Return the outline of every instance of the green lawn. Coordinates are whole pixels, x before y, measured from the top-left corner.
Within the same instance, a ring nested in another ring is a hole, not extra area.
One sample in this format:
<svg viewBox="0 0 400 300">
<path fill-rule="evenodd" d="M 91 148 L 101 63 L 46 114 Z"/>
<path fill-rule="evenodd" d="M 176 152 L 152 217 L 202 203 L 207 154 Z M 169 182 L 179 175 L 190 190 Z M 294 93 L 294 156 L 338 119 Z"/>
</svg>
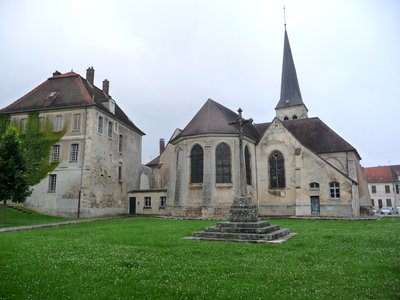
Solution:
<svg viewBox="0 0 400 300">
<path fill-rule="evenodd" d="M 0 299 L 400 299 L 400 217 L 387 217 L 377 221 L 343 221 L 279 219 L 271 221 L 299 234 L 283 244 L 253 244 L 183 240 L 182 238 L 215 223 L 214 221 L 172 220 L 139 217 L 83 223 L 74 225 L 26 231 L 0 233 Z"/>
<path fill-rule="evenodd" d="M 71 220 L 63 218 L 40 214 L 25 208 L 18 208 L 21 210 L 18 210 L 0 205 L 0 228 L 9 227 L 14 227 L 28 225 L 37 224 L 50 223 Z"/>
</svg>

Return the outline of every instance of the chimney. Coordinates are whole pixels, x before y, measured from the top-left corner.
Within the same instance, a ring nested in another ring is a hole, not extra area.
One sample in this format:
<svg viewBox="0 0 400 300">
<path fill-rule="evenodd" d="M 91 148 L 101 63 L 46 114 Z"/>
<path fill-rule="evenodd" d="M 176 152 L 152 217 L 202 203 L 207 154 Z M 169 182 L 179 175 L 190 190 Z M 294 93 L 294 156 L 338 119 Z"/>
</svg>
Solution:
<svg viewBox="0 0 400 300">
<path fill-rule="evenodd" d="M 160 155 L 164 152 L 165 146 L 165 141 L 162 137 L 159 142 L 160 154 Z"/>
<path fill-rule="evenodd" d="M 103 89 L 102 87 L 103 92 L 107 95 L 109 95 L 109 80 L 105 79 L 104 81 L 103 79 Z"/>
<path fill-rule="evenodd" d="M 87 70 L 86 77 L 86 79 L 93 87 L 94 83 L 94 69 L 93 67 L 89 67 Z"/>
<path fill-rule="evenodd" d="M 53 74 L 53 77 L 61 75 L 61 72 L 60 72 L 56 70 Z"/>
</svg>

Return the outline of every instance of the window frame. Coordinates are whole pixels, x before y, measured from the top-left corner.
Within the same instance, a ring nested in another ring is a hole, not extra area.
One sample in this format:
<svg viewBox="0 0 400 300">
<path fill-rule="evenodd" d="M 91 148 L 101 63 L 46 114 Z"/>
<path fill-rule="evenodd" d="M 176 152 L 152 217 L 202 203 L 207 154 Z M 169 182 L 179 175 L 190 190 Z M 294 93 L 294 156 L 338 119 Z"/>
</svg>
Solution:
<svg viewBox="0 0 400 300">
<path fill-rule="evenodd" d="M 50 159 L 51 162 L 56 162 L 60 160 L 60 156 L 61 146 L 60 144 L 54 144 L 52 147 Z"/>
<path fill-rule="evenodd" d="M 192 148 L 190 154 L 190 182 L 193 183 L 203 183 L 204 175 L 204 151 L 202 146 L 198 144 L 195 144 Z"/>
<path fill-rule="evenodd" d="M 79 143 L 72 143 L 70 146 L 70 162 L 73 163 L 78 162 L 79 156 Z"/>
<path fill-rule="evenodd" d="M 166 207 L 166 196 L 160 196 L 160 204 L 159 208 L 162 209 Z"/>
<path fill-rule="evenodd" d="M 118 150 L 120 153 L 123 152 L 123 135 L 121 134 L 119 134 L 118 145 Z"/>
<path fill-rule="evenodd" d="M 61 115 L 56 115 L 54 119 L 54 131 L 57 132 L 58 132 L 62 131 L 63 125 L 63 116 Z"/>
<path fill-rule="evenodd" d="M 390 185 L 385 185 L 385 193 L 389 194 L 390 193 L 391 193 L 390 189 Z"/>
<path fill-rule="evenodd" d="M 144 208 L 151 208 L 151 197 L 149 196 L 145 196 L 144 199 Z"/>
<path fill-rule="evenodd" d="M 279 151 L 278 150 L 274 150 L 270 155 L 268 160 L 269 168 L 269 188 L 272 189 L 282 189 L 286 188 L 285 161 L 283 154 Z"/>
<path fill-rule="evenodd" d="M 247 185 L 252 185 L 252 176 L 251 161 L 251 157 L 248 145 L 246 145 L 244 151 L 245 168 L 246 174 L 246 181 Z"/>
<path fill-rule="evenodd" d="M 232 183 L 232 161 L 231 148 L 226 142 L 222 142 L 217 145 L 215 152 L 215 167 L 216 183 Z"/>
<path fill-rule="evenodd" d="M 81 114 L 79 113 L 75 113 L 77 114 L 73 114 L 72 131 L 76 131 L 79 132 L 81 129 Z"/>
<path fill-rule="evenodd" d="M 56 193 L 57 185 L 57 174 L 49 174 L 48 189 L 47 193 Z"/>
<path fill-rule="evenodd" d="M 376 189 L 376 185 L 371 185 L 371 193 L 375 193 L 374 194 L 377 192 Z"/>
<path fill-rule="evenodd" d="M 103 124 L 104 120 L 103 116 L 99 115 L 98 117 L 97 124 L 97 129 L 98 133 L 102 134 L 103 132 Z"/>
<path fill-rule="evenodd" d="M 320 189 L 320 184 L 317 182 L 311 182 L 309 185 L 309 190 L 312 191 L 319 191 Z"/>
<path fill-rule="evenodd" d="M 114 122 L 110 121 L 108 123 L 108 138 L 112 139 L 113 133 L 113 123 Z"/>
<path fill-rule="evenodd" d="M 329 183 L 330 193 L 330 198 L 333 200 L 340 199 L 340 183 L 336 181 L 333 181 Z"/>
</svg>

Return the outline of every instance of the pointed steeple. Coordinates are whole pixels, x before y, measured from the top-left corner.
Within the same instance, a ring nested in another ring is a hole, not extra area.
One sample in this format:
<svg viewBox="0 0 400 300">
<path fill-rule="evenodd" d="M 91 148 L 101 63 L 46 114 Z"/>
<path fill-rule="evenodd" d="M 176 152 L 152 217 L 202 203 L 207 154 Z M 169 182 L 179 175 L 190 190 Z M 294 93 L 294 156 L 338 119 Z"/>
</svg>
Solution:
<svg viewBox="0 0 400 300">
<path fill-rule="evenodd" d="M 288 118 L 302 118 L 307 117 L 307 111 L 308 111 L 303 102 L 300 90 L 296 71 L 291 49 L 285 24 L 284 40 L 283 61 L 282 67 L 281 90 L 280 99 L 275 109 L 280 111 L 279 115 L 282 115 L 282 113 Z M 288 108 L 292 108 L 295 106 L 300 106 L 291 116 L 289 111 L 282 111 L 282 109 Z"/>
</svg>

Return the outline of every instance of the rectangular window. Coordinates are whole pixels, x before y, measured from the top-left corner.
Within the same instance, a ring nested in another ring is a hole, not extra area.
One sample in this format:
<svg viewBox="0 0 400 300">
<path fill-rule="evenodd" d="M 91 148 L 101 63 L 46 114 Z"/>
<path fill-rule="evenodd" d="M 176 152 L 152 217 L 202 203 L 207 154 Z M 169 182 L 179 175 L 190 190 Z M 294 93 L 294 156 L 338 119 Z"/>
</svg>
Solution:
<svg viewBox="0 0 400 300">
<path fill-rule="evenodd" d="M 45 126 L 45 117 L 39 117 L 39 127 L 40 131 L 43 131 Z"/>
<path fill-rule="evenodd" d="M 71 162 L 77 162 L 78 160 L 78 154 L 79 148 L 79 144 L 71 144 L 70 161 Z"/>
<path fill-rule="evenodd" d="M 122 164 L 120 164 L 118 168 L 118 180 L 121 181 L 122 181 Z"/>
<path fill-rule="evenodd" d="M 165 208 L 166 204 L 166 197 L 165 196 L 161 196 L 160 199 L 160 208 Z"/>
<path fill-rule="evenodd" d="M 339 199 L 340 197 L 340 184 L 337 182 L 332 182 L 328 185 L 330 185 L 330 191 L 331 199 Z"/>
<path fill-rule="evenodd" d="M 378 204 L 379 208 L 382 208 L 383 206 L 382 199 L 378 199 Z"/>
<path fill-rule="evenodd" d="M 111 138 L 112 138 L 113 128 L 113 122 L 109 121 L 108 124 L 108 137 Z"/>
<path fill-rule="evenodd" d="M 24 132 L 26 130 L 27 120 L 28 119 L 25 118 L 21 119 L 20 128 L 21 132 Z"/>
<path fill-rule="evenodd" d="M 391 199 L 386 199 L 386 203 L 388 207 L 391 207 L 392 206 L 392 202 Z"/>
<path fill-rule="evenodd" d="M 98 118 L 98 131 L 99 133 L 103 133 L 103 118 L 104 117 L 100 116 Z"/>
<path fill-rule="evenodd" d="M 56 188 L 57 176 L 56 174 L 50 174 L 49 177 L 48 192 L 51 193 L 52 193 L 56 192 Z"/>
<path fill-rule="evenodd" d="M 374 185 L 371 186 L 371 191 L 372 193 L 376 193 L 376 186 Z"/>
<path fill-rule="evenodd" d="M 389 185 L 385 185 L 385 193 L 390 193 L 390 186 Z"/>
<path fill-rule="evenodd" d="M 396 193 L 399 194 L 400 193 L 400 189 L 398 184 L 396 184 Z"/>
<path fill-rule="evenodd" d="M 60 145 L 53 145 L 51 155 L 51 161 L 54 162 L 59 161 L 60 153 Z"/>
<path fill-rule="evenodd" d="M 375 206 L 374 199 L 371 199 L 371 205 L 374 207 Z"/>
<path fill-rule="evenodd" d="M 81 121 L 81 114 L 74 114 L 73 117 L 73 131 L 80 131 Z"/>
<path fill-rule="evenodd" d="M 54 124 L 54 129 L 56 132 L 60 132 L 62 130 L 63 124 L 62 125 L 63 121 L 63 120 L 61 115 L 57 115 L 56 117 L 55 115 Z"/>
<path fill-rule="evenodd" d="M 118 151 L 121 152 L 122 152 L 123 146 L 123 135 L 120 134 L 119 136 Z"/>
<path fill-rule="evenodd" d="M 150 208 L 151 206 L 151 197 L 144 197 L 144 207 L 146 208 Z"/>
</svg>

